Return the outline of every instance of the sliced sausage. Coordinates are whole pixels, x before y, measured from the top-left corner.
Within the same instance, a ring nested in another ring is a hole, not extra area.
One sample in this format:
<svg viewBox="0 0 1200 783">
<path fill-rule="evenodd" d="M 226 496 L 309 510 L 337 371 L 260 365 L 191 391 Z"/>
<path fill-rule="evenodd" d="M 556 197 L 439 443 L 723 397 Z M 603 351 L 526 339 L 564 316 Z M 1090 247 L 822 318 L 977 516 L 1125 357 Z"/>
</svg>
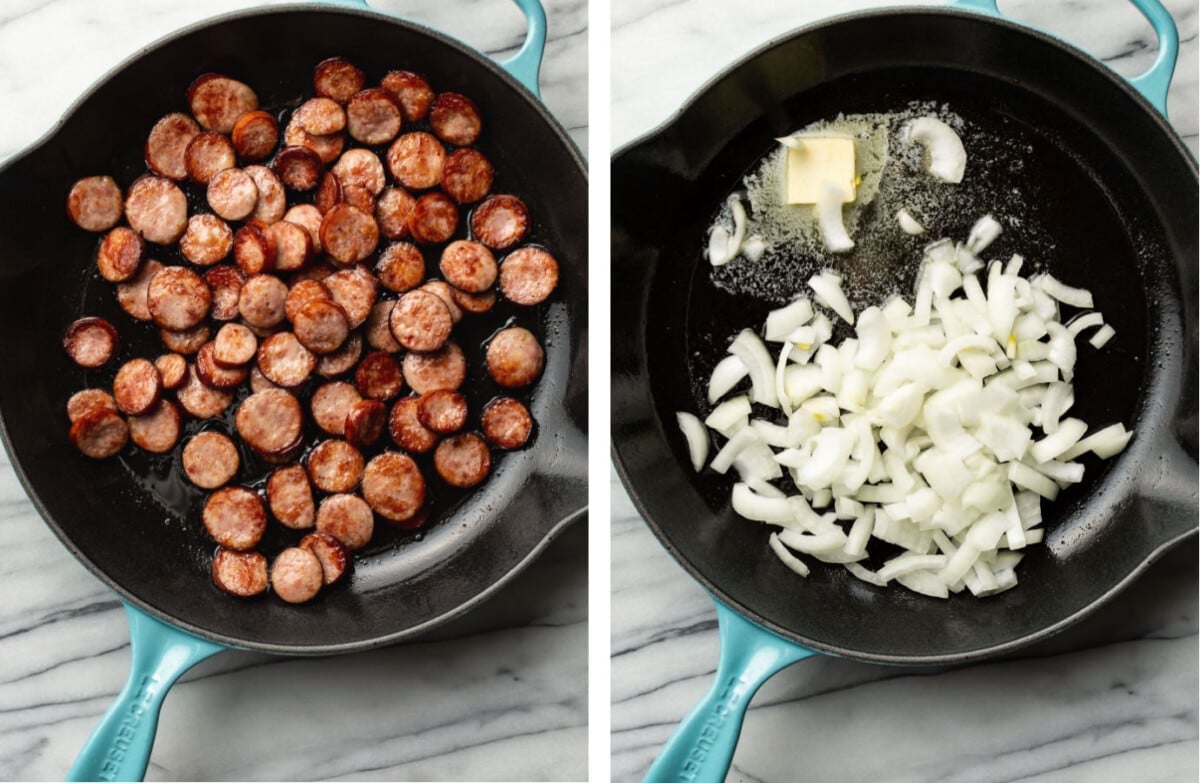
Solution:
<svg viewBox="0 0 1200 783">
<path fill-rule="evenodd" d="M 266 389 L 277 389 L 282 388 L 268 379 L 263 374 L 260 368 L 256 364 L 251 366 L 249 374 L 249 386 L 252 392 L 257 392 Z"/>
<path fill-rule="evenodd" d="M 376 211 L 376 206 L 374 197 L 366 188 L 355 185 L 350 185 L 343 188 L 343 203 L 352 206 L 369 215 L 374 215 Z"/>
<path fill-rule="evenodd" d="M 357 266 L 350 269 L 343 269 L 325 278 L 322 282 L 330 293 L 331 299 L 343 308 L 351 328 L 356 328 L 366 321 L 377 298 L 377 283 L 374 277 L 365 267 Z"/>
<path fill-rule="evenodd" d="M 185 380 L 187 371 L 187 360 L 181 355 L 177 353 L 168 353 L 158 357 L 154 363 L 160 374 L 164 390 L 173 390 L 179 388 Z"/>
<path fill-rule="evenodd" d="M 308 191 L 316 187 L 323 169 L 323 162 L 320 156 L 310 148 L 303 146 L 287 146 L 277 153 L 272 164 L 273 171 L 287 188 L 298 191 Z"/>
<path fill-rule="evenodd" d="M 509 450 L 519 448 L 527 442 L 532 430 L 532 417 L 524 404 L 512 397 L 500 397 L 489 403 L 483 411 L 481 425 L 486 439 L 495 447 Z"/>
<path fill-rule="evenodd" d="M 249 278 L 241 288 L 239 296 L 239 314 L 251 326 L 263 329 L 268 329 L 282 322 L 285 317 L 285 304 L 289 289 L 279 278 L 268 274 L 260 274 Z"/>
<path fill-rule="evenodd" d="M 286 527 L 293 529 L 306 529 L 314 527 L 316 514 L 314 498 L 306 470 L 301 465 L 292 465 L 275 470 L 270 476 L 266 486 L 269 507 L 273 516 Z"/>
<path fill-rule="evenodd" d="M 469 98 L 458 93 L 448 92 L 437 95 L 430 109 L 430 125 L 435 135 L 447 143 L 462 147 L 474 144 L 480 135 L 482 124 L 478 108 Z"/>
<path fill-rule="evenodd" d="M 179 242 L 180 250 L 188 261 L 199 266 L 212 266 L 227 258 L 233 248 L 234 234 L 228 224 L 218 216 L 210 214 L 196 214 L 189 219 L 187 227 Z"/>
<path fill-rule="evenodd" d="M 116 295 L 119 306 L 128 314 L 137 320 L 146 321 L 152 320 L 148 305 L 148 292 L 151 279 L 164 267 L 161 263 L 152 259 L 147 259 L 142 265 L 139 272 L 131 279 L 116 286 Z"/>
<path fill-rule="evenodd" d="M 302 307 L 312 301 L 319 300 L 332 300 L 328 290 L 321 281 L 306 279 L 294 283 L 289 290 L 285 303 L 285 315 L 288 320 L 294 323 L 296 316 Z"/>
<path fill-rule="evenodd" d="M 425 279 L 425 261 L 419 248 L 409 242 L 392 242 L 380 254 L 373 272 L 382 286 L 392 291 L 403 293 L 417 287 Z"/>
<path fill-rule="evenodd" d="M 312 552 L 320 562 L 323 574 L 324 584 L 329 585 L 338 581 L 346 571 L 350 563 L 350 555 L 342 543 L 331 535 L 320 531 L 315 531 L 304 536 L 299 542 L 299 546 Z"/>
<path fill-rule="evenodd" d="M 338 376 L 351 370 L 357 363 L 362 353 L 363 340 L 360 334 L 355 332 L 350 334 L 345 343 L 336 351 L 321 356 L 317 363 L 316 372 L 320 377 L 329 378 Z"/>
<path fill-rule="evenodd" d="M 122 282 L 131 278 L 137 273 L 145 252 L 145 243 L 137 233 L 127 227 L 116 227 L 106 234 L 99 248 L 96 259 L 98 271 L 103 278 L 110 282 Z"/>
<path fill-rule="evenodd" d="M 124 204 L 125 214 L 130 226 L 148 241 L 164 245 L 171 245 L 180 238 L 187 226 L 187 200 L 182 190 L 170 180 L 152 175 L 142 175 L 130 186 Z"/>
<path fill-rule="evenodd" d="M 474 314 L 480 314 L 488 312 L 493 309 L 497 297 L 494 289 L 490 289 L 480 293 L 467 293 L 451 286 L 450 293 L 454 302 L 462 311 Z"/>
<path fill-rule="evenodd" d="M 320 230 L 323 219 L 322 213 L 312 204 L 301 204 L 291 208 L 285 213 L 283 220 L 301 226 L 307 230 L 312 240 L 314 253 L 319 254 L 323 252 L 323 247 L 320 237 Z"/>
<path fill-rule="evenodd" d="M 274 150 L 279 138 L 279 128 L 277 119 L 267 111 L 255 110 L 246 113 L 239 117 L 231 130 L 231 141 L 238 155 L 245 160 L 256 161 L 266 159 Z"/>
<path fill-rule="evenodd" d="M 206 501 L 202 513 L 202 520 L 206 530 L 212 539 L 221 546 L 238 551 L 249 550 L 259 543 L 266 528 L 267 520 L 263 504 L 256 493 L 241 487 L 224 487 L 213 492 Z"/>
<path fill-rule="evenodd" d="M 127 423 L 119 414 L 100 407 L 96 407 L 83 413 L 71 425 L 69 435 L 71 441 L 81 453 L 90 458 L 101 459 L 113 456 L 121 451 L 129 441 L 129 429 Z"/>
<path fill-rule="evenodd" d="M 344 310 L 332 300 L 314 299 L 301 307 L 292 319 L 294 335 L 306 348 L 317 354 L 326 354 L 337 350 L 345 341 L 349 335 L 350 327 Z"/>
<path fill-rule="evenodd" d="M 111 176 L 94 176 L 79 180 L 72 186 L 67 199 L 67 213 L 71 220 L 82 229 L 94 232 L 102 232 L 113 228 L 121 218 L 124 208 L 124 204 L 120 188 Z"/>
<path fill-rule="evenodd" d="M 130 417 L 128 423 L 130 437 L 136 446 L 152 453 L 161 454 L 170 452 L 179 440 L 182 426 L 179 410 L 171 401 L 163 399 L 144 414 Z"/>
<path fill-rule="evenodd" d="M 305 228 L 284 219 L 269 226 L 267 230 L 271 235 L 275 250 L 274 269 L 278 271 L 295 271 L 304 267 L 312 259 L 313 249 L 311 237 Z"/>
<path fill-rule="evenodd" d="M 420 398 L 416 396 L 410 396 L 399 399 L 393 406 L 388 421 L 389 432 L 393 440 L 400 448 L 412 453 L 422 454 L 432 450 L 438 440 L 438 435 L 423 425 L 418 418 L 418 407 Z"/>
<path fill-rule="evenodd" d="M 372 352 L 361 360 L 355 372 L 355 384 L 359 392 L 366 398 L 386 401 L 398 396 L 403 388 L 403 378 L 400 365 L 391 354 L 383 352 Z"/>
<path fill-rule="evenodd" d="M 443 250 L 440 261 L 440 269 L 444 278 L 451 286 L 470 293 L 480 293 L 490 288 L 496 281 L 498 270 L 493 254 L 484 244 L 470 240 L 460 240 L 449 243 Z"/>
<path fill-rule="evenodd" d="M 80 366 L 89 369 L 100 367 L 112 358 L 118 348 L 119 340 L 117 330 L 107 321 L 97 317 L 86 317 L 74 321 L 68 328 L 63 340 L 64 349 L 73 361 Z"/>
<path fill-rule="evenodd" d="M 163 267 L 151 280 L 147 292 L 147 303 L 150 314 L 155 323 L 162 328 L 177 331 L 190 329 L 198 325 L 207 315 L 210 309 L 212 298 L 210 289 L 200 276 L 185 266 Z"/>
<path fill-rule="evenodd" d="M 282 332 L 266 338 L 259 347 L 257 362 L 264 375 L 274 383 L 286 387 L 295 387 L 307 380 L 315 368 L 316 362 L 315 356 L 303 346 L 292 332 Z"/>
<path fill-rule="evenodd" d="M 206 195 L 209 206 L 217 215 L 228 220 L 243 220 L 252 214 L 257 205 L 258 196 L 257 187 L 253 179 L 241 169 L 231 168 L 219 172 L 209 181 Z"/>
<path fill-rule="evenodd" d="M 223 367 L 239 367 L 248 363 L 255 358 L 258 346 L 258 340 L 248 327 L 241 324 L 227 323 L 219 329 L 213 342 L 212 359 L 219 365 Z"/>
<path fill-rule="evenodd" d="M 500 268 L 500 287 L 506 298 L 519 305 L 537 305 L 549 298 L 558 284 L 559 273 L 557 261 L 552 255 L 541 248 L 526 246 L 515 251 L 504 259 Z"/>
<path fill-rule="evenodd" d="M 176 398 L 185 411 L 194 417 L 202 419 L 213 418 L 222 414 L 233 401 L 233 393 L 223 390 L 213 389 L 203 384 L 192 366 L 189 366 L 183 385 L 176 391 Z"/>
<path fill-rule="evenodd" d="M 486 361 L 489 374 L 499 385 L 508 388 L 516 388 L 531 384 L 540 374 L 544 366 L 545 357 L 544 352 L 536 337 L 526 329 L 519 327 L 509 327 L 498 332 L 488 344 L 486 351 Z"/>
<path fill-rule="evenodd" d="M 393 353 L 400 351 L 401 347 L 392 334 L 390 328 L 390 313 L 394 304 L 394 300 L 383 300 L 375 304 L 364 326 L 364 330 L 368 345 L 375 350 Z"/>
<path fill-rule="evenodd" d="M 84 389 L 72 395 L 68 400 L 66 408 L 69 420 L 72 424 L 82 415 L 94 409 L 106 410 L 115 413 L 119 412 L 116 402 L 109 393 L 101 389 Z"/>
<path fill-rule="evenodd" d="M 313 395 L 310 404 L 313 418 L 318 427 L 329 434 L 343 436 L 348 415 L 353 408 L 362 398 L 355 386 L 347 382 L 339 381 L 325 384 L 319 387 Z"/>
<path fill-rule="evenodd" d="M 491 467 L 490 453 L 485 440 L 475 433 L 461 433 L 442 440 L 438 445 L 434 454 L 434 467 L 438 474 L 446 483 L 459 488 L 469 488 L 477 485 L 486 479 Z"/>
<path fill-rule="evenodd" d="M 420 396 L 417 408 L 418 420 L 428 429 L 439 434 L 447 434 L 455 432 L 465 426 L 468 413 L 468 405 L 465 397 L 456 391 L 450 390 L 436 390 Z"/>
<path fill-rule="evenodd" d="M 385 452 L 372 459 L 364 469 L 362 481 L 362 495 L 369 507 L 382 517 L 394 523 L 404 523 L 414 519 L 425 503 L 426 493 L 426 483 L 417 465 L 409 456 L 394 452 Z"/>
<path fill-rule="evenodd" d="M 344 202 L 342 186 L 337 176 L 332 172 L 327 171 L 322 176 L 314 196 L 314 204 L 322 215 L 338 204 Z"/>
<path fill-rule="evenodd" d="M 333 537 L 345 546 L 347 550 L 356 551 L 366 546 L 373 535 L 374 519 L 371 507 L 360 496 L 349 494 L 336 494 L 325 498 L 320 505 L 317 515 L 317 530 Z"/>
<path fill-rule="evenodd" d="M 426 291 L 435 295 L 445 304 L 451 315 L 452 322 L 456 324 L 460 322 L 463 316 L 462 310 L 458 305 L 453 294 L 453 287 L 444 281 L 440 280 L 430 280 L 420 286 L 418 290 Z"/>
<path fill-rule="evenodd" d="M 320 237 L 324 252 L 341 265 L 347 265 L 363 261 L 375 251 L 379 240 L 379 232 L 378 225 L 372 215 L 348 204 L 344 203 L 333 207 L 323 217 L 320 229 Z"/>
<path fill-rule="evenodd" d="M 239 406 L 235 415 L 235 426 L 243 441 L 260 453 L 266 454 L 283 452 L 291 448 L 301 437 L 303 422 L 303 413 L 299 402 L 293 395 L 281 389 L 266 389 L 250 395 Z"/>
<path fill-rule="evenodd" d="M 322 491 L 331 493 L 348 492 L 354 489 L 361 479 L 364 465 L 364 458 L 359 450 L 343 440 L 326 440 L 314 447 L 307 457 L 307 469 L 312 484 Z"/>
<path fill-rule="evenodd" d="M 346 112 L 338 102 L 326 97 L 316 97 L 305 102 L 298 107 L 293 116 L 295 121 L 309 134 L 320 136 L 338 133 L 346 128 Z"/>
<path fill-rule="evenodd" d="M 417 199 L 409 216 L 409 230 L 413 239 L 418 242 L 435 244 L 447 241 L 456 232 L 458 221 L 458 211 L 453 201 L 439 191 L 423 195 Z"/>
<path fill-rule="evenodd" d="M 268 573 L 267 560 L 261 553 L 254 551 L 240 552 L 223 548 L 219 548 L 213 558 L 211 571 L 214 584 L 225 593 L 240 598 L 248 598 L 264 593 L 268 586 Z"/>
<path fill-rule="evenodd" d="M 284 135 L 284 144 L 288 147 L 300 147 L 309 149 L 316 154 L 323 164 L 327 165 L 336 160 L 343 151 L 345 143 L 345 137 L 342 132 L 325 135 L 316 135 L 306 132 L 294 115 L 285 128 Z"/>
<path fill-rule="evenodd" d="M 113 384 L 113 395 L 120 410 L 127 415 L 140 415 L 150 410 L 160 399 L 162 391 L 162 381 L 158 371 L 152 362 L 143 358 L 136 358 L 122 365 L 117 372 Z"/>
<path fill-rule="evenodd" d="M 270 568 L 270 580 L 275 594 L 284 601 L 291 604 L 299 604 L 307 602 L 316 596 L 324 582 L 324 577 L 321 563 L 315 554 L 307 549 L 296 547 L 289 547 L 278 554 Z"/>
<path fill-rule="evenodd" d="M 376 400 L 362 400 L 353 405 L 347 415 L 345 423 L 345 436 L 348 442 L 355 446 L 364 448 L 374 444 L 382 435 L 388 420 L 388 414 L 386 404 Z"/>
<path fill-rule="evenodd" d="M 494 195 L 487 198 L 474 209 L 470 221 L 472 236 L 494 250 L 502 250 L 512 247 L 524 239 L 529 230 L 529 212 L 523 201 L 516 196 L 508 195 Z"/>
<path fill-rule="evenodd" d="M 223 264 L 212 268 L 205 272 L 204 279 L 212 293 L 212 303 L 210 315 L 214 320 L 227 321 L 237 318 L 240 313 L 238 306 L 241 289 L 245 282 L 246 278 L 243 272 L 238 268 L 227 264 Z"/>
<path fill-rule="evenodd" d="M 387 155 L 388 168 L 394 178 L 405 188 L 418 190 L 434 187 L 440 182 L 445 158 L 445 150 L 441 143 L 431 134 L 423 132 L 412 132 L 400 136 L 389 148 Z"/>
<path fill-rule="evenodd" d="M 271 169 L 262 165 L 250 165 L 242 170 L 253 179 L 258 192 L 258 196 L 255 208 L 249 219 L 265 225 L 270 225 L 282 219 L 287 209 L 286 194 L 283 184 Z"/>
<path fill-rule="evenodd" d="M 428 113 L 435 96 L 434 92 L 425 78 L 411 71 L 395 70 L 387 73 L 381 81 L 381 88 L 388 93 L 401 108 L 405 121 L 412 123 L 424 119 Z"/>
<path fill-rule="evenodd" d="M 152 128 L 144 147 L 144 157 L 147 164 L 154 173 L 175 180 L 187 179 L 186 154 L 187 145 L 200 133 L 200 128 L 192 118 L 182 113 L 171 113 L 160 119 Z"/>
<path fill-rule="evenodd" d="M 461 387 L 466 377 L 466 361 L 462 349 L 452 341 L 448 341 L 442 349 L 428 353 L 411 352 L 404 356 L 402 368 L 405 381 L 412 390 L 419 394 L 423 394 L 439 389 L 457 389 Z"/>
<path fill-rule="evenodd" d="M 350 136 L 361 143 L 371 146 L 377 146 L 391 141 L 399 132 L 403 123 L 401 110 L 386 91 L 374 87 L 356 93 L 346 104 L 346 129 Z"/>
<path fill-rule="evenodd" d="M 238 451 L 232 440 L 220 432 L 210 430 L 199 433 L 191 438 L 182 450 L 182 466 L 190 482 L 196 486 L 205 489 L 215 489 L 229 483 L 236 476 L 240 466 L 240 459 Z"/>
<path fill-rule="evenodd" d="M 273 269 L 275 262 L 275 252 L 274 237 L 267 225 L 257 222 L 248 222 L 235 232 L 233 249 L 235 263 L 247 275 L 258 275 Z"/>
<path fill-rule="evenodd" d="M 213 73 L 207 73 L 197 77 L 189 87 L 187 96 L 192 115 L 202 127 L 208 130 L 228 134 L 233 130 L 237 120 L 245 114 L 258 108 L 258 97 L 249 86 L 229 77 Z"/>
<path fill-rule="evenodd" d="M 341 104 L 345 103 L 363 88 L 365 81 L 364 72 L 342 57 L 333 57 L 322 61 L 315 67 L 313 82 L 315 92 L 320 96 L 329 98 Z"/>
<path fill-rule="evenodd" d="M 243 365 L 228 367 L 220 365 L 214 358 L 215 342 L 208 342 L 200 348 L 196 355 L 195 370 L 204 384 L 214 389 L 232 389 L 242 384 L 248 376 L 248 367 Z M 233 326 L 231 323 L 225 326 Z"/>
<path fill-rule="evenodd" d="M 416 202 L 416 198 L 400 187 L 392 187 L 384 190 L 380 195 L 376 203 L 375 215 L 381 234 L 389 239 L 402 239 L 408 235 L 408 221 L 409 215 Z"/>
<path fill-rule="evenodd" d="M 197 135 L 189 144 L 185 152 L 185 164 L 189 179 L 199 184 L 208 184 L 219 172 L 236 167 L 236 151 L 227 137 L 217 132 L 207 131 Z"/>
<path fill-rule="evenodd" d="M 453 324 L 450 311 L 439 297 L 427 291 L 415 290 L 403 294 L 397 301 L 392 310 L 389 323 L 392 333 L 401 346 L 409 350 L 426 352 L 435 351 L 443 346 L 449 337 Z"/>
<path fill-rule="evenodd" d="M 211 334 L 211 329 L 207 324 L 202 323 L 191 329 L 179 330 L 160 329 L 160 338 L 166 348 L 173 352 L 185 355 L 195 354 L 208 341 Z"/>
<path fill-rule="evenodd" d="M 367 149 L 358 148 L 345 151 L 331 169 L 343 188 L 354 186 L 365 188 L 373 196 L 379 195 L 385 187 L 386 177 L 383 165 L 376 154 Z"/>
<path fill-rule="evenodd" d="M 489 160 L 477 150 L 470 148 L 461 148 L 450 154 L 444 162 L 441 178 L 441 188 L 459 204 L 473 203 L 485 197 L 491 189 L 495 171 Z"/>
</svg>

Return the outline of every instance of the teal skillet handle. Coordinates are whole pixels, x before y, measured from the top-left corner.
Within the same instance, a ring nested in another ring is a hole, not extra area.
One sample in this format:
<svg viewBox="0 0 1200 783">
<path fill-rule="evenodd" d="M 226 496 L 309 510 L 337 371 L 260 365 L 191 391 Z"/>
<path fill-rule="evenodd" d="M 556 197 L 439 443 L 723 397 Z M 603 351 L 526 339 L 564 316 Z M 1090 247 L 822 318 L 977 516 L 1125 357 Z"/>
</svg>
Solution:
<svg viewBox="0 0 1200 783">
<path fill-rule="evenodd" d="M 499 65 L 531 92 L 536 97 L 540 99 L 539 74 L 546 43 L 547 23 L 545 12 L 540 0 L 513 0 L 525 16 L 527 24 L 525 40 L 520 50 L 510 59 L 499 61 Z M 358 8 L 370 8 L 365 0 L 323 0 L 323 2 L 335 5 Z"/>
<path fill-rule="evenodd" d="M 131 652 L 130 672 L 126 684 L 88 739 L 67 776 L 67 781 L 139 781 L 143 779 L 153 746 L 161 705 L 169 689 L 183 673 L 199 662 L 227 648 L 199 638 L 162 622 L 125 603 L 130 628 Z"/>
<path fill-rule="evenodd" d="M 711 688 L 684 720 L 664 747 L 644 778 L 644 783 L 669 783 L 686 780 L 692 783 L 719 783 L 725 780 L 731 763 L 749 702 L 762 684 L 779 670 L 817 653 L 782 638 L 752 623 L 717 601 L 716 605 L 721 649 L 717 671 Z"/>
<path fill-rule="evenodd" d="M 1129 79 L 1130 84 L 1147 99 L 1163 116 L 1167 117 L 1167 96 L 1178 56 L 1179 36 L 1174 20 L 1159 0 L 1130 0 L 1150 23 L 1156 34 L 1158 42 L 1158 53 L 1154 62 L 1145 73 Z M 997 5 L 997 0 L 950 0 L 948 6 L 977 12 L 999 18 L 1004 17 Z"/>
</svg>

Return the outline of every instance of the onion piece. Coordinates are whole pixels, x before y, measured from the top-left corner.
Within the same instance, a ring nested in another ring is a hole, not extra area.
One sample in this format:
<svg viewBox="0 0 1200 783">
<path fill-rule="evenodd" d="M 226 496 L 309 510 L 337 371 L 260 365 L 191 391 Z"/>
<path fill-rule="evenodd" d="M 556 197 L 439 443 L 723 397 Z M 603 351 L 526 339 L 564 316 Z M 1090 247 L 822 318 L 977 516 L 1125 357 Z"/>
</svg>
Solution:
<svg viewBox="0 0 1200 783">
<path fill-rule="evenodd" d="M 826 271 L 811 277 L 808 281 L 809 287 L 813 290 L 818 302 L 832 310 L 850 325 L 854 325 L 855 319 L 853 311 L 847 298 L 841 289 L 841 277 L 832 271 Z"/>
<path fill-rule="evenodd" d="M 1098 350 L 1108 343 L 1111 338 L 1115 336 L 1115 331 L 1111 325 L 1105 324 L 1089 339 L 1089 343 Z"/>
<path fill-rule="evenodd" d="M 810 572 L 808 567 L 798 558 L 789 551 L 785 545 L 781 542 L 777 533 L 772 533 L 768 538 L 768 543 L 770 547 L 784 565 L 797 574 L 804 577 L 808 576 Z"/>
<path fill-rule="evenodd" d="M 927 169 L 935 178 L 948 183 L 960 183 L 964 176 L 966 161 L 966 151 L 958 135 L 949 125 L 931 115 L 917 119 L 908 124 L 903 132 L 906 141 L 920 143 L 925 149 L 928 158 Z"/>
<path fill-rule="evenodd" d="M 782 525 L 794 523 L 793 513 L 787 498 L 780 498 L 768 497 L 755 493 L 747 484 L 740 482 L 734 485 L 731 498 L 732 507 L 740 515 L 750 520 Z"/>
<path fill-rule="evenodd" d="M 888 582 L 880 578 L 877 574 L 856 563 L 847 563 L 843 566 L 854 576 L 864 582 L 880 587 L 886 587 Z"/>
<path fill-rule="evenodd" d="M 757 263 L 762 259 L 769 247 L 765 240 L 761 236 L 755 235 L 746 239 L 743 243 L 741 249 L 741 255 L 751 262 Z"/>
<path fill-rule="evenodd" d="M 970 253 L 977 255 L 987 248 L 1002 232 L 1002 226 L 990 213 L 981 218 L 971 227 L 965 246 Z"/>
<path fill-rule="evenodd" d="M 1104 325 L 1103 315 L 1097 311 L 1093 311 L 1087 313 L 1081 314 L 1071 319 L 1066 325 L 1068 332 L 1074 337 L 1078 337 L 1083 330 L 1093 327 L 1099 327 Z"/>
<path fill-rule="evenodd" d="M 755 430 L 749 427 L 742 427 L 733 433 L 726 443 L 713 458 L 709 466 L 713 470 L 718 473 L 725 474 L 732 465 L 739 454 L 753 444 L 762 442 L 760 437 Z"/>
<path fill-rule="evenodd" d="M 704 422 L 706 426 L 725 436 L 731 436 L 733 432 L 745 425 L 746 420 L 750 414 L 752 409 L 749 398 L 744 394 L 725 401 L 712 410 Z"/>
<path fill-rule="evenodd" d="M 737 356 L 731 355 L 720 361 L 714 369 L 709 381 L 707 397 L 710 404 L 714 403 L 734 388 L 749 372 L 746 365 Z"/>
<path fill-rule="evenodd" d="M 688 412 L 677 412 L 676 416 L 678 425 L 687 443 L 693 468 L 697 473 L 702 469 L 707 458 L 709 447 L 708 435 L 703 425 L 695 415 Z"/>
<path fill-rule="evenodd" d="M 768 312 L 765 323 L 765 339 L 769 342 L 783 342 L 797 329 L 809 323 L 813 318 L 815 314 L 810 301 L 804 296 L 783 307 Z"/>
<path fill-rule="evenodd" d="M 854 242 L 847 233 L 843 220 L 842 208 L 845 201 L 845 192 L 841 187 L 829 181 L 823 181 L 819 189 L 817 201 L 814 207 L 823 244 L 828 251 L 836 253 L 848 251 L 854 247 Z"/>
<path fill-rule="evenodd" d="M 906 208 L 902 208 L 895 214 L 900 227 L 906 234 L 913 235 L 919 235 L 925 232 L 925 228 L 918 222 Z"/>
<path fill-rule="evenodd" d="M 738 256 L 745 237 L 747 225 L 747 218 L 744 207 L 736 196 L 731 196 L 729 200 L 730 210 L 734 225 L 734 229 L 731 234 L 725 226 L 717 226 L 712 229 L 709 239 L 708 256 L 710 263 L 714 266 L 724 265 Z"/>
<path fill-rule="evenodd" d="M 1072 460 L 1088 451 L 1103 459 L 1111 458 L 1122 451 L 1133 436 L 1133 431 L 1126 431 L 1123 424 L 1117 423 L 1103 428 L 1082 439 L 1058 455 L 1058 459 L 1066 461 Z"/>
<path fill-rule="evenodd" d="M 1084 309 L 1092 309 L 1094 305 L 1092 294 L 1088 290 L 1065 285 L 1048 273 L 1044 273 L 1034 278 L 1032 282 L 1036 285 L 1046 294 L 1056 300 L 1065 304 Z"/>
<path fill-rule="evenodd" d="M 775 392 L 774 373 L 774 363 L 764 343 L 753 331 L 745 329 L 735 338 L 728 349 L 731 354 L 738 357 L 748 370 L 752 384 L 750 399 L 754 402 L 771 407 L 778 407 L 779 403 Z"/>
<path fill-rule="evenodd" d="M 1033 460 L 1039 463 L 1044 463 L 1059 456 L 1068 449 L 1076 444 L 1085 434 L 1087 427 L 1086 423 L 1076 418 L 1069 418 L 1062 421 L 1056 431 L 1031 446 L 1029 453 Z"/>
</svg>

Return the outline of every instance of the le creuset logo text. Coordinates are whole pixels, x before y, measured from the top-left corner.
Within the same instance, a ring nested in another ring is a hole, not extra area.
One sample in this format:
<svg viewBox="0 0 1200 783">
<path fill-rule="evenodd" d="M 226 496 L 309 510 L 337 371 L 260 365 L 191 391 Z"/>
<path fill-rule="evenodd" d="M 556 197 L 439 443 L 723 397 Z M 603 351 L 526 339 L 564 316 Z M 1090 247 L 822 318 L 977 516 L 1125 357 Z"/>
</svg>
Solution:
<svg viewBox="0 0 1200 783">
<path fill-rule="evenodd" d="M 746 692 L 746 684 L 740 677 L 734 676 L 726 680 L 705 722 L 695 743 L 690 750 L 679 775 L 680 780 L 692 781 L 696 779 L 727 719 L 735 712 L 735 708 Z"/>
<path fill-rule="evenodd" d="M 122 719 L 99 775 L 100 780 L 115 781 L 120 773 L 120 767 L 133 740 L 143 716 L 150 707 L 153 699 L 153 691 L 151 687 L 158 682 L 152 677 L 148 675 L 142 677 L 126 714 Z"/>
</svg>

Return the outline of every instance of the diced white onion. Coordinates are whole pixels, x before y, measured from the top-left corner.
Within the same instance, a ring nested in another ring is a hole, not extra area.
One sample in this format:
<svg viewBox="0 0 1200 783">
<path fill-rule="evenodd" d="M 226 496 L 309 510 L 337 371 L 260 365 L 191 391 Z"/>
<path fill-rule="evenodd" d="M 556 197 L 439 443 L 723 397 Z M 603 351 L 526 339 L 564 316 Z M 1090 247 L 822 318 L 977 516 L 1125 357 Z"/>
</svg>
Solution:
<svg viewBox="0 0 1200 783">
<path fill-rule="evenodd" d="M 1072 287 L 1064 284 L 1048 273 L 1044 273 L 1033 279 L 1043 292 L 1058 301 L 1078 308 L 1089 309 L 1094 307 L 1092 294 L 1086 289 Z"/>
<path fill-rule="evenodd" d="M 978 220 L 971 228 L 966 243 L 966 248 L 973 254 L 977 255 L 987 248 L 1002 232 L 1002 226 L 989 214 Z"/>
<path fill-rule="evenodd" d="M 949 125 L 934 117 L 921 117 L 908 124 L 905 129 L 905 140 L 922 144 L 928 157 L 927 169 L 935 178 L 948 183 L 960 183 L 964 176 L 966 161 L 966 152 L 961 140 L 957 134 Z"/>
<path fill-rule="evenodd" d="M 854 247 L 854 242 L 848 234 L 844 224 L 842 210 L 846 195 L 842 187 L 828 181 L 823 181 L 819 189 L 815 207 L 819 231 L 826 250 L 836 253 L 848 251 Z"/>
<path fill-rule="evenodd" d="M 840 276 L 835 273 L 827 271 L 816 275 L 809 279 L 808 284 L 815 294 L 819 302 L 829 308 L 850 325 L 855 324 L 855 317 L 848 300 L 842 290 Z"/>
<path fill-rule="evenodd" d="M 774 375 L 775 365 L 764 343 L 753 331 L 745 329 L 735 338 L 728 349 L 730 353 L 739 358 L 748 371 L 752 385 L 750 396 L 753 402 L 773 407 L 779 407 L 775 390 Z"/>
<path fill-rule="evenodd" d="M 781 561 L 791 570 L 802 577 L 806 577 L 810 572 L 808 567 L 798 558 L 789 551 L 779 539 L 778 534 L 772 533 L 768 539 L 769 546 Z"/>
<path fill-rule="evenodd" d="M 1104 324 L 1103 315 L 1099 312 L 1094 311 L 1075 316 L 1066 325 L 1067 330 L 1073 337 L 1077 337 L 1084 330 L 1088 328 L 1101 326 Z"/>
<path fill-rule="evenodd" d="M 784 307 L 771 311 L 767 316 L 765 324 L 765 339 L 770 342 L 782 342 L 798 328 L 810 322 L 815 315 L 810 300 L 802 297 Z"/>
<path fill-rule="evenodd" d="M 1115 336 L 1115 331 L 1111 325 L 1105 324 L 1089 339 L 1089 342 L 1094 348 L 1099 349 L 1105 346 L 1111 338 Z"/>
<path fill-rule="evenodd" d="M 728 436 L 744 425 L 752 409 L 749 399 L 745 394 L 725 401 L 712 410 L 704 422 L 706 426 L 723 435 Z"/>
<path fill-rule="evenodd" d="M 709 442 L 707 433 L 703 425 L 695 415 L 687 412 L 677 412 L 676 416 L 679 427 L 687 443 L 693 468 L 698 472 L 702 469 L 707 458 Z"/>
<path fill-rule="evenodd" d="M 736 386 L 749 372 L 746 365 L 736 356 L 732 355 L 721 360 L 716 366 L 710 378 L 708 388 L 708 403 L 713 404 Z"/>
<path fill-rule="evenodd" d="M 896 214 L 897 221 L 901 229 L 906 233 L 910 235 L 919 235 L 925 232 L 925 228 L 915 219 L 907 209 L 901 208 Z"/>
</svg>

